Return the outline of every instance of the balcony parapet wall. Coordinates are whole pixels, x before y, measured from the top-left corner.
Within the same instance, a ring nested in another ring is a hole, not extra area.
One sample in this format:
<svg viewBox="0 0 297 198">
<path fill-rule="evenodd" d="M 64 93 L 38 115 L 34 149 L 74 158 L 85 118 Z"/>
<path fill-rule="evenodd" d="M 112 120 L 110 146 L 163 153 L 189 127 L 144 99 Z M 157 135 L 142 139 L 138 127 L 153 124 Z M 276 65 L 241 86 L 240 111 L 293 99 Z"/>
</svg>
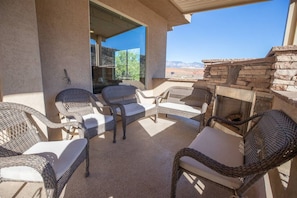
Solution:
<svg viewBox="0 0 297 198">
<path fill-rule="evenodd" d="M 266 57 L 268 58 L 254 59 L 235 59 L 213 60 L 204 60 L 205 68 L 204 79 L 207 80 L 209 85 L 212 86 L 218 85 L 250 90 L 259 91 L 263 92 L 270 93 L 271 81 L 271 76 L 273 72 L 272 67 L 275 57 Z"/>
<path fill-rule="evenodd" d="M 255 59 L 223 59 L 203 60 L 205 67 L 204 79 L 207 80 L 209 85 L 223 85 L 238 88 L 271 93 L 271 91 L 290 91 L 297 92 L 297 46 L 284 46 L 282 47 L 273 47 L 265 58 Z"/>
</svg>

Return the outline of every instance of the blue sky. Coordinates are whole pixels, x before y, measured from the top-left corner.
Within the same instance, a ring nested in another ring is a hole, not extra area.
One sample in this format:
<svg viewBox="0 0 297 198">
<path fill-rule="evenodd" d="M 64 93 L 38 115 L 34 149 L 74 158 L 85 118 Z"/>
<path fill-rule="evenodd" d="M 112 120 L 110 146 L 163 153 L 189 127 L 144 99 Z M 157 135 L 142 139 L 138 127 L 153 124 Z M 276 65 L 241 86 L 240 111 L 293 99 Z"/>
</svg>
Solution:
<svg viewBox="0 0 297 198">
<path fill-rule="evenodd" d="M 167 61 L 199 62 L 206 59 L 237 58 L 264 58 L 273 46 L 282 46 L 288 9 L 289 0 L 273 0 L 271 1 L 246 5 L 197 13 L 193 15 L 190 24 L 183 25 L 174 27 L 173 31 L 168 32 L 167 39 Z"/>
<path fill-rule="evenodd" d="M 132 49 L 139 48 L 141 54 L 145 54 L 145 40 L 146 42 L 145 36 L 146 38 L 145 32 L 145 28 L 144 26 L 140 26 L 140 27 L 133 29 L 132 30 L 118 35 L 110 38 L 108 39 L 104 42 L 102 42 L 102 45 L 105 47 L 114 48 L 120 50 Z"/>
</svg>

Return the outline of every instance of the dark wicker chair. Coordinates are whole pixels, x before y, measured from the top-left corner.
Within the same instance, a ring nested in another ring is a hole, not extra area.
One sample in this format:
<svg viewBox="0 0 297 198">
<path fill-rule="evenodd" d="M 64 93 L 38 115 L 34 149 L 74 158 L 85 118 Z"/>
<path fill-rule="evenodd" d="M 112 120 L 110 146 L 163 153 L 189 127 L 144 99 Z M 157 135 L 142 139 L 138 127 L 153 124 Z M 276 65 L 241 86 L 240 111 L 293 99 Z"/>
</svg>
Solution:
<svg viewBox="0 0 297 198">
<path fill-rule="evenodd" d="M 89 176 L 89 164 L 88 143 L 88 139 L 84 138 L 73 140 L 51 141 L 47 141 L 41 129 L 45 126 L 52 128 L 63 128 L 73 126 L 80 129 L 82 136 L 84 132 L 79 123 L 54 123 L 50 121 L 41 113 L 31 108 L 24 105 L 4 102 L 0 102 L 0 182 L 10 181 L 33 182 L 43 182 L 47 197 L 51 197 L 58 198 L 64 187 L 77 167 L 85 160 L 86 162 L 86 171 L 85 176 Z"/>
<path fill-rule="evenodd" d="M 188 147 L 177 152 L 174 161 L 172 174 L 171 197 L 176 197 L 176 188 L 178 180 L 184 171 L 185 172 L 194 175 L 203 180 L 207 180 L 227 189 L 234 193 L 234 195 L 241 196 L 259 179 L 269 170 L 278 166 L 286 162 L 296 156 L 297 152 L 297 124 L 291 118 L 281 111 L 275 110 L 272 110 L 253 116 L 246 120 L 238 122 L 231 122 L 218 117 L 213 117 L 208 120 L 207 125 Z M 209 127 L 210 123 L 213 119 L 229 125 L 239 125 L 250 121 L 257 122 L 250 130 L 241 136 L 236 136 L 219 131 L 221 130 Z"/>
<path fill-rule="evenodd" d="M 199 121 L 200 123 L 199 128 L 199 132 L 205 125 L 205 114 L 210 103 L 212 99 L 212 93 L 205 87 L 192 87 L 178 86 L 174 86 L 169 88 L 159 97 L 160 99 L 158 107 L 158 113 L 168 114 L 180 116 L 188 118 Z"/>
<path fill-rule="evenodd" d="M 102 96 L 106 103 L 112 107 L 114 112 L 121 116 L 122 121 L 123 133 L 123 139 L 127 138 L 126 137 L 126 126 L 130 123 L 144 117 L 155 116 L 155 122 L 157 122 L 158 114 L 158 110 L 157 108 L 158 104 L 157 97 L 151 96 L 147 96 L 139 89 L 133 86 L 129 85 L 116 85 L 112 86 L 105 87 L 102 91 Z M 141 102 L 141 97 L 145 99 L 153 100 L 149 102 Z"/>
<path fill-rule="evenodd" d="M 90 138 L 103 133 L 107 131 L 113 131 L 113 142 L 116 143 L 116 114 L 113 114 L 112 110 L 109 106 L 104 106 L 95 95 L 88 91 L 83 89 L 75 88 L 72 88 L 61 91 L 56 97 L 55 102 L 56 106 L 61 115 L 62 120 L 65 119 L 68 121 L 71 120 L 75 120 L 83 124 L 86 129 L 88 134 Z"/>
</svg>

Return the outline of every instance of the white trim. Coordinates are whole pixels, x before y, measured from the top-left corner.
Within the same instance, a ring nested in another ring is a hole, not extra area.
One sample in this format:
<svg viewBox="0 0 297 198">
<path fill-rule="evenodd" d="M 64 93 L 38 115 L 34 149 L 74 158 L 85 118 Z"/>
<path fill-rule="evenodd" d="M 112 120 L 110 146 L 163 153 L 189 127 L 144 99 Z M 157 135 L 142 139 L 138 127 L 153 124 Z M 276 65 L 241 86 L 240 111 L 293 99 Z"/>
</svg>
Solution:
<svg viewBox="0 0 297 198">
<path fill-rule="evenodd" d="M 297 43 L 297 0 L 291 0 L 290 2 L 287 19 L 285 34 L 283 44 L 284 46 L 289 45 L 296 45 Z"/>
</svg>

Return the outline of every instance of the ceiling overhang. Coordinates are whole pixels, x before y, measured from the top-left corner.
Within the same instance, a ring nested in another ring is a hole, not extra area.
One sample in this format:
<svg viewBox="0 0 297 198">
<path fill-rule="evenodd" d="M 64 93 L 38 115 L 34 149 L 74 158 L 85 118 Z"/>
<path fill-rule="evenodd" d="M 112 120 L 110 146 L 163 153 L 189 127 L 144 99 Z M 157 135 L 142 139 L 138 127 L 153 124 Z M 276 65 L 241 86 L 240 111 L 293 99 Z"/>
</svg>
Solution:
<svg viewBox="0 0 297 198">
<path fill-rule="evenodd" d="M 168 21 L 168 29 L 170 29 L 174 26 L 190 23 L 190 21 L 191 17 L 189 15 L 185 15 L 173 4 L 172 4 L 170 0 L 138 0 L 147 7 L 154 11 L 156 13 L 164 18 Z"/>
<path fill-rule="evenodd" d="M 162 17 L 167 20 L 167 27 L 170 31 L 172 27 L 184 24 L 190 23 L 191 15 L 198 12 L 229 7 L 266 1 L 271 1 L 269 0 L 138 0 L 143 4 L 150 9 Z M 136 28 L 141 25 L 120 15 L 102 7 L 91 1 L 90 4 L 90 18 L 91 22 L 90 27 L 93 32 L 93 35 L 97 35 L 104 39 L 109 38 L 132 29 Z"/>
<path fill-rule="evenodd" d="M 156 1 L 152 0 L 138 0 L 143 4 L 164 18 L 168 21 L 169 28 L 179 25 L 185 24 L 190 22 L 190 15 L 198 12 L 211 10 L 229 7 L 242 5 L 261 2 L 268 1 L 271 0 L 160 0 Z"/>
<path fill-rule="evenodd" d="M 120 34 L 136 28 L 140 26 L 141 25 L 137 23 L 111 11 L 94 3 L 90 2 L 90 30 L 93 35 L 99 36 L 103 39 L 106 39 Z"/>
<path fill-rule="evenodd" d="M 181 12 L 181 13 L 185 14 L 194 13 L 198 12 L 211 10 L 223 8 L 236 6 L 248 4 L 262 2 L 267 1 L 269 0 L 170 0 Z"/>
</svg>

